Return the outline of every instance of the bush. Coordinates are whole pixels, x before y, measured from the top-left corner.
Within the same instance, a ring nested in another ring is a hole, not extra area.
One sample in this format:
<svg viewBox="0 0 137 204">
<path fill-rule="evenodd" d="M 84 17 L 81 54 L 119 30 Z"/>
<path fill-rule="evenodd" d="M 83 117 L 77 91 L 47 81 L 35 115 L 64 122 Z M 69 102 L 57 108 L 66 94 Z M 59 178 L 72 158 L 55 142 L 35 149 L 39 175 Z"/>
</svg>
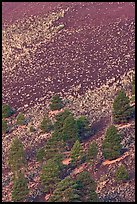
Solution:
<svg viewBox="0 0 137 204">
<path fill-rule="evenodd" d="M 32 126 L 30 126 L 30 132 L 35 132 L 35 128 Z"/>
<path fill-rule="evenodd" d="M 28 186 L 27 184 L 27 180 L 22 173 L 19 173 L 18 178 L 16 178 L 14 179 L 13 188 L 12 195 L 12 199 L 14 202 L 21 201 L 22 201 L 28 196 L 29 192 Z"/>
<path fill-rule="evenodd" d="M 132 113 L 132 109 L 130 107 L 130 101 L 128 97 L 126 95 L 124 91 L 119 91 L 118 94 L 114 100 L 112 113 L 113 115 L 113 119 L 114 123 L 120 123 L 124 122 L 123 123 L 128 121 L 132 116 L 131 117 Z"/>
<path fill-rule="evenodd" d="M 45 116 L 42 121 L 40 125 L 40 129 L 45 133 L 46 131 L 47 133 L 51 131 L 53 127 L 51 120 L 47 117 Z"/>
<path fill-rule="evenodd" d="M 11 116 L 13 114 L 13 110 L 11 108 L 8 104 L 4 104 L 3 106 L 2 104 L 2 118 L 6 118 Z"/>
<path fill-rule="evenodd" d="M 124 181 L 128 179 L 129 178 L 128 173 L 128 171 L 127 171 L 125 166 L 124 165 L 120 165 L 122 166 L 119 166 L 115 173 L 115 177 L 116 181 Z"/>
<path fill-rule="evenodd" d="M 105 138 L 102 145 L 102 149 L 103 155 L 105 158 L 106 159 L 111 159 L 109 160 L 116 159 L 119 155 L 120 157 L 122 147 L 121 142 L 121 138 L 117 131 L 116 127 L 113 125 L 112 125 L 107 129 L 106 133 Z"/>
<path fill-rule="evenodd" d="M 19 113 L 17 117 L 17 124 L 20 125 L 25 125 L 25 117 L 23 113 Z"/>
<path fill-rule="evenodd" d="M 2 122 L 2 134 L 4 134 L 8 132 L 8 128 L 7 121 L 3 119 Z"/>
<path fill-rule="evenodd" d="M 50 105 L 50 108 L 52 111 L 57 110 L 61 110 L 59 109 L 63 108 L 63 103 L 59 95 L 56 94 L 56 95 L 52 97 Z"/>
</svg>

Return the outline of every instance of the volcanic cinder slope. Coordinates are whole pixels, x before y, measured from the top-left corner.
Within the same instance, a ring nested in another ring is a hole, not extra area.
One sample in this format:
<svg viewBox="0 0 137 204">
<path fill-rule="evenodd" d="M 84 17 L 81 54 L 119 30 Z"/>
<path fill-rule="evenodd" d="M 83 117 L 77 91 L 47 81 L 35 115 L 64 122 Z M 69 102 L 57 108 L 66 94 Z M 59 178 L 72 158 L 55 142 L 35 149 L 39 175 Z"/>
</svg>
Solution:
<svg viewBox="0 0 137 204">
<path fill-rule="evenodd" d="M 30 107 L 38 103 L 43 104 L 46 99 L 50 98 L 52 94 L 57 92 L 64 96 L 73 95 L 76 89 L 77 94 L 83 94 L 86 90 L 101 86 L 114 77 L 116 81 L 122 75 L 130 70 L 134 70 L 134 50 L 135 34 L 134 30 L 135 25 L 134 16 L 135 12 L 134 7 L 134 3 L 102 2 L 44 2 L 4 2 L 2 11 L 3 31 L 3 65 L 2 63 L 3 71 L 2 83 L 3 87 L 3 102 L 7 102 L 15 108 L 22 109 L 26 107 Z"/>
</svg>

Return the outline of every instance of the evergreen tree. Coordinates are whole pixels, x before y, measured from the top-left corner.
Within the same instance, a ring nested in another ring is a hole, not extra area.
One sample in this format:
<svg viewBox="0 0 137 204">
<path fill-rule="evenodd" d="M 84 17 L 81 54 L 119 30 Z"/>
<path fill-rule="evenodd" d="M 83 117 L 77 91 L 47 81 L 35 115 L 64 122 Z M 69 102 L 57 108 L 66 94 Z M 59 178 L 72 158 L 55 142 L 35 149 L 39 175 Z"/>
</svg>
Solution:
<svg viewBox="0 0 137 204">
<path fill-rule="evenodd" d="M 19 113 L 17 117 L 17 124 L 20 125 L 25 125 L 25 117 L 23 113 Z"/>
<path fill-rule="evenodd" d="M 128 179 L 129 178 L 128 173 L 128 171 L 127 171 L 125 166 L 124 165 L 120 165 L 122 166 L 119 166 L 115 173 L 115 174 L 116 181 L 124 181 Z"/>
<path fill-rule="evenodd" d="M 118 123 L 127 122 L 129 118 L 130 119 L 132 115 L 132 110 L 130 106 L 130 101 L 128 97 L 126 95 L 124 91 L 119 91 L 119 93 L 118 94 L 114 100 L 112 114 L 113 112 L 113 119 L 114 123 Z"/>
<path fill-rule="evenodd" d="M 46 152 L 45 154 L 45 148 L 41 148 L 37 150 L 36 155 L 37 161 L 43 161 L 45 157 Z"/>
<path fill-rule="evenodd" d="M 135 75 L 133 75 L 132 84 L 132 95 L 135 95 Z"/>
<path fill-rule="evenodd" d="M 2 122 L 2 134 L 3 134 L 7 133 L 8 129 L 7 121 L 3 119 Z"/>
<path fill-rule="evenodd" d="M 20 201 L 24 201 L 24 199 L 28 196 L 29 192 L 28 186 L 27 184 L 27 180 L 22 173 L 19 173 L 17 178 L 14 179 L 13 187 L 12 196 L 12 200 L 15 202 Z"/>
<path fill-rule="evenodd" d="M 88 161 L 90 161 L 96 158 L 98 152 L 98 148 L 96 142 L 92 142 L 89 147 L 88 151 L 87 156 Z"/>
<path fill-rule="evenodd" d="M 67 177 L 58 183 L 58 184 L 56 188 L 51 196 L 49 200 L 49 202 L 73 202 L 80 201 L 80 197 L 78 193 L 76 181 L 74 180 L 69 176 Z"/>
<path fill-rule="evenodd" d="M 60 166 L 58 162 L 60 162 L 55 160 L 56 159 L 49 159 L 45 165 L 43 165 L 41 177 L 41 180 L 44 188 L 44 192 L 49 193 L 51 193 L 55 188 L 57 184 L 60 180 L 59 176 Z"/>
<path fill-rule="evenodd" d="M 82 147 L 79 141 L 77 140 L 74 144 L 71 150 L 71 155 L 72 163 L 77 163 L 82 157 Z"/>
<path fill-rule="evenodd" d="M 102 145 L 102 151 L 105 158 L 106 159 L 115 159 L 119 156 L 120 156 L 121 151 L 122 147 L 121 142 L 121 138 L 117 131 L 116 127 L 113 125 L 112 125 L 107 129 L 106 133 L 105 138 Z"/>
<path fill-rule="evenodd" d="M 53 96 L 51 100 L 50 107 L 50 108 L 52 111 L 57 110 L 61 110 L 59 109 L 63 108 L 63 103 L 59 95 L 57 95 L 57 94 Z"/>
<path fill-rule="evenodd" d="M 6 118 L 11 116 L 13 114 L 13 110 L 11 108 L 8 104 L 3 104 L 2 107 L 2 118 Z"/>
<path fill-rule="evenodd" d="M 42 121 L 40 127 L 43 132 L 47 132 L 47 133 L 51 131 L 53 126 L 51 120 L 47 117 L 45 116 Z"/>
<path fill-rule="evenodd" d="M 22 166 L 23 168 L 26 163 L 25 157 L 25 153 L 24 151 L 22 142 L 17 138 L 14 138 L 12 142 L 9 150 L 8 161 L 10 167 L 13 172 L 16 173 Z"/>
<path fill-rule="evenodd" d="M 81 202 L 99 202 L 99 200 L 98 196 L 96 192 L 96 188 L 97 186 L 95 182 L 92 178 L 90 173 L 88 171 L 85 171 L 81 172 L 81 173 L 77 175 L 76 180 L 77 184 L 77 188 L 79 191 L 80 198 Z"/>
<path fill-rule="evenodd" d="M 90 128 L 89 127 L 89 122 L 85 116 L 80 116 L 76 121 L 77 126 L 78 130 L 78 135 L 80 140 L 81 140 L 87 137 L 88 136 L 87 133 L 89 133 Z"/>
<path fill-rule="evenodd" d="M 78 131 L 76 122 L 73 116 L 71 115 L 69 115 L 65 120 L 64 122 L 62 134 L 63 134 L 63 139 L 67 144 L 69 148 L 71 148 L 75 141 L 78 140 Z"/>
</svg>

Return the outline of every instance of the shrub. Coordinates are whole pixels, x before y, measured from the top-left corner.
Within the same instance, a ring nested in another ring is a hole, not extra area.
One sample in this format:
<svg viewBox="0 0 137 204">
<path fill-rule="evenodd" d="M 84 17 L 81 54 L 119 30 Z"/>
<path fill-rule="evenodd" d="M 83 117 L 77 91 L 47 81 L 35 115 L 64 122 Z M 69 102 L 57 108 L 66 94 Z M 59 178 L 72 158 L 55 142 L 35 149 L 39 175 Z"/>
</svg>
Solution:
<svg viewBox="0 0 137 204">
<path fill-rule="evenodd" d="M 115 173 L 115 177 L 116 181 L 123 181 L 127 180 L 129 176 L 128 175 L 128 171 L 127 171 L 125 166 L 124 165 L 120 165 L 122 166 L 119 166 Z"/>
<path fill-rule="evenodd" d="M 132 116 L 131 117 L 132 113 L 132 110 L 130 106 L 130 101 L 128 97 L 126 95 L 124 91 L 119 91 L 118 94 L 114 100 L 112 114 L 113 112 L 113 119 L 114 123 L 118 123 L 127 122 Z"/>
<path fill-rule="evenodd" d="M 23 113 L 19 113 L 17 117 L 17 124 L 20 125 L 25 125 L 25 117 Z"/>
<path fill-rule="evenodd" d="M 30 126 L 30 132 L 35 132 L 35 128 L 32 126 Z"/>
<path fill-rule="evenodd" d="M 4 134 L 8 132 L 8 128 L 7 121 L 3 119 L 2 122 L 2 134 Z"/>
<path fill-rule="evenodd" d="M 63 103 L 59 95 L 56 94 L 56 95 L 52 97 L 50 105 L 50 108 L 52 111 L 57 110 L 61 110 L 59 109 L 63 108 Z"/>
<path fill-rule="evenodd" d="M 11 108 L 8 104 L 4 104 L 3 106 L 2 104 L 2 118 L 6 118 L 11 116 L 13 114 L 13 110 Z"/>
<path fill-rule="evenodd" d="M 45 133 L 46 131 L 47 133 L 51 131 L 53 126 L 51 120 L 47 117 L 45 116 L 42 121 L 40 125 L 40 129 Z"/>
<path fill-rule="evenodd" d="M 106 159 L 116 159 L 119 155 L 120 157 L 122 147 L 121 142 L 121 138 L 117 131 L 116 127 L 113 125 L 112 125 L 107 129 L 106 133 L 105 138 L 102 145 L 102 151 L 105 158 Z"/>
<path fill-rule="evenodd" d="M 28 196 L 29 192 L 28 186 L 27 184 L 27 180 L 22 173 L 19 173 L 18 178 L 16 178 L 14 179 L 13 188 L 12 195 L 12 199 L 14 202 L 21 201 L 22 201 Z"/>
</svg>

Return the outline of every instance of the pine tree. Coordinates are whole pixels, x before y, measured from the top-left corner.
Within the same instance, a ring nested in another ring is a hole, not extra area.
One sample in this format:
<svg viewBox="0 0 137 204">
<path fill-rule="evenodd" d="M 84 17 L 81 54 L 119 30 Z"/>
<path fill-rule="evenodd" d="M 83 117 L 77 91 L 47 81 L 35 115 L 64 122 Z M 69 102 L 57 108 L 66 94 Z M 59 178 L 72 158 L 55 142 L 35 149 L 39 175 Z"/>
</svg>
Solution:
<svg viewBox="0 0 137 204">
<path fill-rule="evenodd" d="M 71 150 L 71 155 L 72 163 L 77 163 L 82 157 L 82 147 L 79 141 L 77 140 L 74 144 Z"/>
<path fill-rule="evenodd" d="M 57 95 L 57 94 L 53 96 L 51 100 L 50 107 L 50 108 L 53 112 L 55 110 L 59 110 L 63 107 L 63 103 L 62 100 L 59 95 Z"/>
<path fill-rule="evenodd" d="M 92 178 L 90 173 L 88 171 L 85 171 L 81 172 L 81 173 L 77 175 L 76 180 L 77 184 L 77 188 L 79 191 L 80 198 L 81 202 L 99 202 L 99 200 L 98 196 L 96 192 L 96 188 L 97 186 L 95 182 Z"/>
<path fill-rule="evenodd" d="M 78 140 L 78 131 L 76 122 L 73 116 L 71 115 L 69 115 L 65 120 L 64 122 L 62 134 L 63 135 L 63 139 L 67 144 L 69 148 L 71 148 L 75 141 Z"/>
<path fill-rule="evenodd" d="M 115 177 L 116 181 L 124 181 L 128 179 L 129 178 L 128 173 L 128 171 L 127 171 L 125 166 L 124 165 L 120 165 L 122 166 L 119 166 L 115 173 Z"/>
<path fill-rule="evenodd" d="M 49 200 L 49 202 L 73 202 L 80 201 L 80 197 L 78 193 L 76 181 L 74 180 L 69 176 L 66 177 L 66 178 L 59 182 L 56 188 L 51 196 Z"/>
<path fill-rule="evenodd" d="M 102 151 L 105 158 L 106 159 L 116 159 L 119 155 L 120 157 L 122 147 L 121 142 L 121 138 L 117 131 L 116 127 L 113 125 L 112 125 L 107 129 L 106 133 L 105 138 L 102 145 Z"/>
<path fill-rule="evenodd" d="M 98 148 L 96 142 L 92 142 L 89 147 L 88 151 L 87 156 L 88 161 L 90 161 L 96 158 L 98 152 Z"/>
<path fill-rule="evenodd" d="M 43 165 L 41 177 L 42 184 L 44 188 L 44 192 L 49 193 L 51 193 L 55 188 L 57 184 L 60 180 L 59 176 L 60 166 L 58 162 L 59 161 L 57 161 L 54 159 L 49 159 L 45 165 Z"/>
<path fill-rule="evenodd" d="M 9 150 L 8 161 L 10 167 L 13 172 L 16 173 L 22 166 L 23 168 L 26 163 L 25 154 L 25 152 L 24 151 L 22 142 L 17 138 L 16 138 L 14 139 L 13 139 Z"/>
<path fill-rule="evenodd" d="M 51 131 L 53 126 L 51 120 L 46 116 L 45 116 L 42 121 L 40 127 L 40 128 L 43 132 L 47 132 L 47 133 Z"/>
<path fill-rule="evenodd" d="M 121 90 L 121 91 L 118 92 L 118 94 L 114 100 L 112 114 L 113 112 L 113 119 L 114 123 L 118 123 L 127 122 L 128 120 L 129 119 L 130 119 L 132 114 L 132 110 L 130 106 L 130 101 L 128 97 L 126 96 L 125 92 Z"/>
<path fill-rule="evenodd" d="M 87 132 L 88 134 L 90 129 L 89 126 L 89 122 L 85 116 L 80 116 L 76 121 L 77 126 L 78 130 L 78 136 L 80 140 L 81 140 L 87 137 L 88 136 Z"/>
<path fill-rule="evenodd" d="M 14 179 L 13 187 L 12 196 L 12 200 L 15 202 L 20 201 L 24 201 L 24 199 L 28 196 L 29 192 L 28 186 L 27 184 L 27 180 L 22 173 L 19 173 L 17 178 Z"/>
</svg>

